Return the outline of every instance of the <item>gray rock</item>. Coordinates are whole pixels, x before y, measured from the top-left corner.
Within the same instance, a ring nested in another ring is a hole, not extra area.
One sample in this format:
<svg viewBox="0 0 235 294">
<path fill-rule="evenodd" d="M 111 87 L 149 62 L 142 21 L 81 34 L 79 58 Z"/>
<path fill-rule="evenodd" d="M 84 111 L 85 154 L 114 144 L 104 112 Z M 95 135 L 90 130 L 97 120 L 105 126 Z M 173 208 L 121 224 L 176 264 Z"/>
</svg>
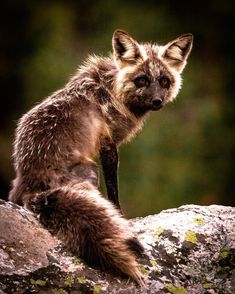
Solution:
<svg viewBox="0 0 235 294">
<path fill-rule="evenodd" d="M 235 208 L 213 205 L 207 207 L 203 206 L 189 205 L 163 211 L 159 214 L 131 220 L 130 224 L 144 246 L 146 251 L 146 256 L 139 260 L 141 270 L 146 278 L 146 288 L 140 288 L 131 281 L 90 268 L 77 257 L 69 253 L 58 240 L 50 235 L 38 222 L 31 213 L 18 206 L 8 202 L 0 201 L 0 293 L 52 293 L 56 294 L 77 293 L 169 293 L 177 294 L 206 293 L 235 293 Z"/>
</svg>

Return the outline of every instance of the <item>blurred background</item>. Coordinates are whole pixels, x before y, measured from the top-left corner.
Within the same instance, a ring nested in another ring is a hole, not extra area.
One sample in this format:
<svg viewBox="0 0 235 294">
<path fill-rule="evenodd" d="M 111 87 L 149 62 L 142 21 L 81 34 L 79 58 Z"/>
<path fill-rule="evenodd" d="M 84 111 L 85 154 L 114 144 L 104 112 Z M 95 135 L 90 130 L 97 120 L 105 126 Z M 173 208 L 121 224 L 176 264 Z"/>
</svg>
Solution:
<svg viewBox="0 0 235 294">
<path fill-rule="evenodd" d="M 163 44 L 183 33 L 194 33 L 194 47 L 184 74 L 183 87 L 175 102 L 158 112 L 152 113 L 145 125 L 144 129 L 130 144 L 120 147 L 120 193 L 123 209 L 129 217 L 153 214 L 165 209 L 191 203 L 203 205 L 218 204 L 235 205 L 235 57 L 235 35 L 234 31 L 235 1 L 188 1 L 121 0 L 71 1 L 67 0 L 49 1 L 22 1 L 6 0 L 1 4 L 0 19 L 0 87 L 1 91 L 0 120 L 0 196 L 6 200 L 10 187 L 10 183 L 14 176 L 11 155 L 15 129 L 17 121 L 23 114 L 44 97 L 63 86 L 90 52 L 105 55 L 111 50 L 111 39 L 113 31 L 117 28 L 125 29 L 140 41 L 151 41 Z"/>
</svg>

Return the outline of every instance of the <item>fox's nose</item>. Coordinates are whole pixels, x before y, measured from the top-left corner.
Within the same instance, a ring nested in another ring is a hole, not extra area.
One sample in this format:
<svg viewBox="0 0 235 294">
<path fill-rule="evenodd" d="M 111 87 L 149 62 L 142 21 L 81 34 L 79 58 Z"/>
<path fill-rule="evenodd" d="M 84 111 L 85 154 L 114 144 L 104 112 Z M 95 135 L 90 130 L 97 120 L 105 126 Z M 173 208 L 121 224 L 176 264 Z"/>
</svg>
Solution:
<svg viewBox="0 0 235 294">
<path fill-rule="evenodd" d="M 156 98 L 152 100 L 152 102 L 153 106 L 157 107 L 161 105 L 163 101 L 161 98 Z"/>
</svg>

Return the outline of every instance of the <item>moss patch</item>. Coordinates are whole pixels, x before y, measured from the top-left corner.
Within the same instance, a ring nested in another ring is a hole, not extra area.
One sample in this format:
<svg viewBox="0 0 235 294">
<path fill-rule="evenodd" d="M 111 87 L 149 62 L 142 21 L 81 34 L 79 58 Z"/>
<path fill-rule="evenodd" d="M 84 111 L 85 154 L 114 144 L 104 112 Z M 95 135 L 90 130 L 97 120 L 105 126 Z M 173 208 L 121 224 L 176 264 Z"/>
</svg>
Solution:
<svg viewBox="0 0 235 294">
<path fill-rule="evenodd" d="M 141 266 L 140 269 L 141 273 L 144 275 L 148 276 L 150 272 L 150 271 L 143 266 Z"/>
<path fill-rule="evenodd" d="M 214 287 L 215 286 L 211 283 L 205 283 L 202 285 L 204 289 L 210 289 Z"/>
<path fill-rule="evenodd" d="M 73 263 L 79 265 L 77 264 L 81 264 L 81 259 L 79 258 L 74 258 Z"/>
<path fill-rule="evenodd" d="M 46 285 L 46 281 L 38 279 L 39 280 L 30 279 L 30 281 L 32 285 L 45 286 Z"/>
<path fill-rule="evenodd" d="M 205 220 L 202 218 L 194 218 L 193 221 L 197 224 L 201 226 L 203 226 L 205 224 Z"/>
<path fill-rule="evenodd" d="M 166 288 L 170 293 L 177 294 L 188 294 L 188 291 L 183 287 L 177 287 L 172 284 L 168 284 L 167 283 Z"/>
<path fill-rule="evenodd" d="M 157 261 L 152 259 L 151 258 L 150 262 L 153 267 L 157 267 Z"/>
<path fill-rule="evenodd" d="M 190 242 L 194 244 L 197 244 L 198 240 L 195 232 L 194 232 L 190 230 L 188 230 L 185 235 L 184 241 Z"/>
<path fill-rule="evenodd" d="M 229 255 L 229 251 L 225 250 L 221 250 L 219 256 L 224 259 L 228 257 Z"/>
<path fill-rule="evenodd" d="M 94 285 L 93 290 L 93 294 L 97 294 L 101 293 L 101 286 L 99 285 Z"/>
<path fill-rule="evenodd" d="M 52 292 L 54 294 L 68 294 L 68 292 L 66 290 L 62 289 L 56 289 L 58 288 L 52 290 Z"/>
<path fill-rule="evenodd" d="M 74 279 L 71 277 L 69 277 L 65 280 L 64 285 L 66 286 L 70 286 L 71 287 L 74 282 Z"/>
<path fill-rule="evenodd" d="M 81 284 L 86 284 L 87 281 L 85 277 L 78 277 L 77 280 L 78 283 Z"/>
<path fill-rule="evenodd" d="M 160 236 L 165 230 L 166 229 L 162 227 L 158 227 L 156 231 L 157 236 Z"/>
</svg>

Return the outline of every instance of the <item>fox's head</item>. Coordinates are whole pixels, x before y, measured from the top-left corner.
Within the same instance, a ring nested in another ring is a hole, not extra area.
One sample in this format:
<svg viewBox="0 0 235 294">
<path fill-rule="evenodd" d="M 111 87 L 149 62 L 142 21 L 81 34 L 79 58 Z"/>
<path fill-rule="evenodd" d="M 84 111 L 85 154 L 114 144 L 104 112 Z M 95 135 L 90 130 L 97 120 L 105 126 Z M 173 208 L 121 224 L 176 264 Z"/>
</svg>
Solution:
<svg viewBox="0 0 235 294">
<path fill-rule="evenodd" d="M 180 90 L 181 84 L 181 74 L 186 64 L 187 60 L 192 48 L 193 38 L 192 34 L 185 34 L 168 43 L 164 46 L 160 46 L 156 44 L 140 44 L 131 37 L 127 32 L 120 30 L 115 30 L 112 41 L 113 47 L 113 54 L 115 62 L 119 70 L 115 84 L 116 97 L 121 100 L 128 108 L 133 113 L 138 117 L 151 110 L 158 110 L 163 107 L 166 103 L 174 100 Z"/>
</svg>

